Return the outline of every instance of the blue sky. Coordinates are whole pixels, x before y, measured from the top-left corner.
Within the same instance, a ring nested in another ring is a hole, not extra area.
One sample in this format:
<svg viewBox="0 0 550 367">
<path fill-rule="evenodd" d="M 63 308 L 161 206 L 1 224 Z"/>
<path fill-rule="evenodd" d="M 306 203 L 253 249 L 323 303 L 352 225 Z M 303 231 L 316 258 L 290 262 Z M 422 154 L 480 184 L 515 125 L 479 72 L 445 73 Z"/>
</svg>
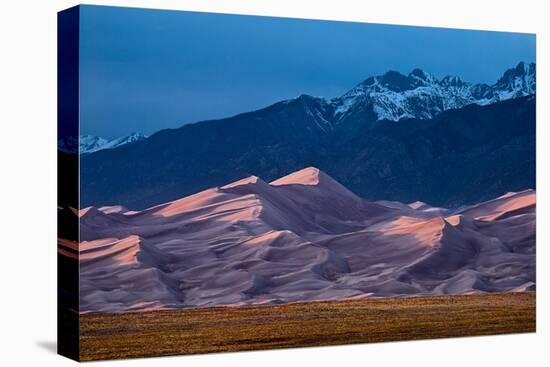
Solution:
<svg viewBox="0 0 550 367">
<path fill-rule="evenodd" d="M 319 96 L 332 97 L 340 95 L 369 76 L 395 70 L 406 74 L 417 66 L 437 76 L 460 75 L 465 81 L 494 83 L 504 70 L 522 61 L 535 62 L 535 36 L 528 34 L 477 31 L 294 19 L 92 6 L 81 6 L 80 66 L 81 82 L 81 133 L 113 138 L 133 132 L 141 132 L 149 135 L 160 129 L 178 127 L 187 123 L 228 116 L 260 108 L 280 100 L 291 98 L 303 93 Z"/>
</svg>

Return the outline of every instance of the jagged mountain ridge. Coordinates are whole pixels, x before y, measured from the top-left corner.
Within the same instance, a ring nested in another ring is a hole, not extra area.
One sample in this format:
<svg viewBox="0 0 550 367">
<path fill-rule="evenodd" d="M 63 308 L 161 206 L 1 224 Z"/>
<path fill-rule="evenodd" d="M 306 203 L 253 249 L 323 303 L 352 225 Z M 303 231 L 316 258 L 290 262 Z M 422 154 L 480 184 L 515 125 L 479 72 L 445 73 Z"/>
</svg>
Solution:
<svg viewBox="0 0 550 367">
<path fill-rule="evenodd" d="M 319 129 L 326 132 L 333 129 L 336 124 L 345 125 L 347 120 L 353 120 L 359 112 L 364 120 L 384 120 L 397 121 L 408 118 L 429 119 L 446 110 L 461 108 L 470 104 L 486 105 L 509 99 L 531 95 L 536 92 L 536 64 L 520 62 L 516 67 L 506 70 L 500 78 L 492 85 L 481 83 L 474 84 L 464 81 L 458 76 L 446 76 L 440 80 L 419 68 L 412 70 L 407 76 L 395 71 L 389 71 L 382 75 L 369 77 L 341 96 L 330 99 L 303 94 L 295 99 L 309 100 L 308 112 Z M 79 141 L 74 137 L 66 137 L 58 142 L 59 149 L 65 152 L 76 152 L 79 142 L 81 154 L 86 154 L 105 149 L 110 149 L 147 138 L 144 134 L 135 133 L 109 141 L 95 135 L 82 135 Z M 280 103 L 289 104 L 294 100 L 287 100 Z"/>
<path fill-rule="evenodd" d="M 486 105 L 506 100 L 530 95 L 536 92 L 536 65 L 532 63 L 528 64 L 521 62 L 515 67 L 507 70 L 493 85 L 468 83 L 457 76 L 447 76 L 439 80 L 432 75 L 418 68 L 411 71 L 407 76 L 395 71 L 389 71 L 385 74 L 368 78 L 341 96 L 334 99 L 314 98 L 319 105 L 318 110 L 324 111 L 331 110 L 332 114 L 319 116 L 320 125 L 336 124 L 345 125 L 349 120 L 353 120 L 358 112 L 365 116 L 365 111 L 369 111 L 373 120 L 384 120 L 397 121 L 408 118 L 425 119 L 433 118 L 442 112 L 451 109 L 458 109 L 470 104 Z"/>
</svg>

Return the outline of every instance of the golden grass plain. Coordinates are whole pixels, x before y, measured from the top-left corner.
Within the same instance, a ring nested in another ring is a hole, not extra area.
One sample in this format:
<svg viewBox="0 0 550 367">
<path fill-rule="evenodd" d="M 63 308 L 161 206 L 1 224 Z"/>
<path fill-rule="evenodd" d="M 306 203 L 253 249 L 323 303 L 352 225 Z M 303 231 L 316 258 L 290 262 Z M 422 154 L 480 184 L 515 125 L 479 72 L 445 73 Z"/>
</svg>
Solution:
<svg viewBox="0 0 550 367">
<path fill-rule="evenodd" d="M 251 350 L 378 342 L 531 332 L 536 331 L 536 292 L 498 293 L 473 295 L 371 298 L 356 300 L 231 307 L 191 308 L 171 310 L 111 314 L 80 314 L 80 357 L 82 361 L 205 353 L 228 352 Z"/>
</svg>

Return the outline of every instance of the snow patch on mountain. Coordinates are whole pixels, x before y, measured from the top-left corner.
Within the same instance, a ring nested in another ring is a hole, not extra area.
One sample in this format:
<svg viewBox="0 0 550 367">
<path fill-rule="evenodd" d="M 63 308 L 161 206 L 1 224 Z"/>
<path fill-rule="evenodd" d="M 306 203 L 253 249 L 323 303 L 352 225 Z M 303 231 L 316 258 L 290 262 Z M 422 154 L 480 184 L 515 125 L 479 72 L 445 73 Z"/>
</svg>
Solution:
<svg viewBox="0 0 550 367">
<path fill-rule="evenodd" d="M 79 139 L 71 136 L 63 138 L 58 140 L 58 149 L 67 153 L 76 153 L 80 150 L 80 154 L 88 154 L 106 149 L 113 149 L 127 144 L 136 142 L 147 138 L 147 136 L 140 133 L 132 133 L 129 135 L 117 138 L 112 140 L 108 140 L 98 136 L 92 135 L 81 135 Z"/>
<path fill-rule="evenodd" d="M 461 108 L 470 104 L 486 105 L 509 99 L 535 94 L 536 88 L 536 64 L 520 62 L 517 66 L 506 71 L 494 85 L 468 83 L 456 76 L 446 76 L 440 80 L 420 69 L 415 69 L 407 76 L 395 71 L 390 71 L 380 76 L 370 77 L 340 97 L 335 98 L 330 101 L 334 108 L 334 115 L 336 122 L 342 121 L 357 108 L 371 107 L 379 120 L 385 120 L 398 121 L 406 118 L 429 119 L 446 110 Z"/>
</svg>

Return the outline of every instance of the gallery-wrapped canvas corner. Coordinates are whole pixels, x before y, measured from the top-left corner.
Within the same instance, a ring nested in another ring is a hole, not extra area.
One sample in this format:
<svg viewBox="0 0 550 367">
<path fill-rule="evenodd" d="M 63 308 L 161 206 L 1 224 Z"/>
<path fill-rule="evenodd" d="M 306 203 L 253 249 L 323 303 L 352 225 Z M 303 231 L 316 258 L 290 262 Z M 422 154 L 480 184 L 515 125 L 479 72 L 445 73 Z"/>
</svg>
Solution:
<svg viewBox="0 0 550 367">
<path fill-rule="evenodd" d="M 58 353 L 80 361 L 171 355 L 528 332 L 535 332 L 536 260 L 535 126 L 536 94 L 535 34 L 512 33 L 94 6 L 78 6 L 58 13 Z"/>
</svg>

